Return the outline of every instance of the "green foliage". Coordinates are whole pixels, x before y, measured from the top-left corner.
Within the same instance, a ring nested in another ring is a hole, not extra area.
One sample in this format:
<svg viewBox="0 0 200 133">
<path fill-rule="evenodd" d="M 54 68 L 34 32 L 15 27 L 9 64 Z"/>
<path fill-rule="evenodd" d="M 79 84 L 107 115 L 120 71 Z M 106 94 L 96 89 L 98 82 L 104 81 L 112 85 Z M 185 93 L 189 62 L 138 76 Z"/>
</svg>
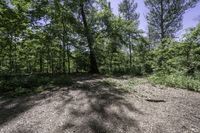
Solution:
<svg viewBox="0 0 200 133">
<path fill-rule="evenodd" d="M 199 50 L 200 46 L 197 43 L 185 42 L 182 43 L 173 41 L 169 39 L 167 39 L 162 45 L 152 52 L 154 57 L 154 60 L 152 64 L 153 67 L 155 72 L 159 72 L 161 71 L 167 73 L 173 73 L 179 71 L 186 75 L 193 75 L 197 72 L 199 72 L 199 62 L 200 57 Z"/>
<path fill-rule="evenodd" d="M 59 76 L 58 75 L 58 79 L 57 77 L 52 79 L 50 83 L 53 85 L 60 86 L 67 86 L 72 84 L 72 80 L 69 76 L 63 75 Z"/>
<path fill-rule="evenodd" d="M 170 37 L 175 37 L 177 32 L 182 29 L 182 21 L 184 12 L 195 5 L 200 0 L 171 0 L 173 1 L 165 0 L 145 0 L 145 4 L 146 6 L 149 10 L 149 12 L 147 16 L 147 20 L 149 25 L 149 34 L 153 42 L 157 41 L 160 42 L 164 39 Z"/>
<path fill-rule="evenodd" d="M 154 84 L 158 84 L 167 86 L 172 87 L 186 89 L 194 91 L 196 91 L 200 92 L 200 80 L 197 78 L 196 78 L 189 76 L 184 76 L 184 74 L 182 73 L 175 73 L 167 75 L 163 73 L 159 73 L 155 74 L 148 79 Z"/>
<path fill-rule="evenodd" d="M 196 32 L 198 31 L 200 26 L 195 27 L 197 28 L 192 29 L 189 33 L 185 34 L 185 38 L 187 38 L 182 42 L 177 42 L 170 39 L 163 40 L 162 44 L 158 48 L 153 51 L 152 50 L 153 55 L 154 59 L 153 57 L 152 65 L 154 69 L 154 75 L 150 77 L 150 79 L 153 83 L 158 84 L 174 87 L 176 87 L 196 91 L 200 91 L 200 81 L 199 76 L 200 68 L 199 70 L 200 64 L 200 47 L 199 42 L 200 32 Z"/>
<path fill-rule="evenodd" d="M 85 72 L 89 71 L 89 67 L 88 69 L 89 63 L 89 58 L 88 57 L 89 55 L 86 51 L 85 53 L 83 52 L 78 51 L 74 53 L 75 55 L 74 61 L 75 67 L 76 72 Z"/>
<path fill-rule="evenodd" d="M 123 0 L 119 6 L 119 16 L 114 14 L 111 9 L 109 2 L 105 0 L 84 0 L 78 1 L 74 0 L 66 1 L 55 0 L 51 1 L 45 0 L 36 0 L 32 1 L 22 0 L 16 0 L 8 1 L 4 0 L 0 2 L 0 75 L 10 75 L 1 79 L 0 84 L 0 92 L 8 92 L 12 91 L 19 94 L 34 92 L 41 92 L 46 89 L 40 86 L 57 85 L 67 85 L 71 83 L 70 77 L 56 75 L 61 73 L 87 72 L 96 73 L 100 72 L 106 74 L 120 74 L 143 75 L 162 73 L 165 75 L 170 75 L 176 73 L 181 73 L 180 76 L 186 77 L 194 84 L 192 79 L 188 76 L 197 78 L 200 72 L 200 25 L 190 30 L 182 41 L 178 42 L 173 39 L 176 32 L 180 29 L 183 12 L 194 5 L 199 0 L 185 1 L 181 1 L 177 3 L 174 1 L 170 2 L 166 0 L 146 0 L 146 5 L 150 10 L 147 17 L 149 24 L 149 31 L 152 35 L 157 34 L 153 39 L 150 34 L 148 38 L 143 36 L 143 32 L 138 29 L 138 21 L 139 15 L 136 11 L 137 7 L 137 3 L 133 0 Z M 57 77 L 48 76 L 44 76 L 45 72 L 49 75 L 55 75 Z M 160 38 L 160 44 L 153 42 Z M 29 76 L 11 76 L 16 74 Z M 180 85 L 183 83 L 176 82 Z"/>
<path fill-rule="evenodd" d="M 138 22 L 139 16 L 139 15 L 140 14 L 136 13 L 137 5 L 138 7 L 137 2 L 136 4 L 134 0 L 124 0 L 120 3 L 119 7 L 119 11 L 120 13 L 123 17 L 124 18 L 127 20 L 129 20 L 134 21 L 138 26 L 139 20 Z"/>
<path fill-rule="evenodd" d="M 6 93 L 6 94 L 14 96 L 23 95 L 28 94 L 41 92 L 45 90 L 49 89 L 50 86 L 54 87 L 57 86 L 67 86 L 72 84 L 72 81 L 70 77 L 66 75 L 17 75 L 15 76 L 2 76 L 0 82 L 0 92 L 4 94 Z"/>
</svg>

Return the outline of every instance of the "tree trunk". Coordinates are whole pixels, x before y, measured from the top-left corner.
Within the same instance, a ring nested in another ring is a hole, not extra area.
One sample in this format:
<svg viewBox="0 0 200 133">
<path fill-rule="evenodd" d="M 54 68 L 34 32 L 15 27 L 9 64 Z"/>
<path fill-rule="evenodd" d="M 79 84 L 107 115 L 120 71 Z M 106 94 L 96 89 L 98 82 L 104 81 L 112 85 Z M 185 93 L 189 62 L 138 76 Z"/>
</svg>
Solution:
<svg viewBox="0 0 200 133">
<path fill-rule="evenodd" d="M 62 22 L 63 24 L 63 30 L 62 43 L 62 64 L 63 70 L 62 68 L 64 74 L 66 71 L 66 66 L 65 61 L 66 57 L 65 48 L 66 47 L 65 42 L 65 31 L 64 27 L 65 29 L 64 22 Z"/>
<path fill-rule="evenodd" d="M 70 47 L 68 43 L 67 46 L 67 55 L 68 67 L 68 74 L 72 73 L 71 72 L 70 65 L 71 67 L 70 60 Z"/>
<path fill-rule="evenodd" d="M 17 53 L 17 46 L 15 42 L 14 44 L 14 49 L 13 54 L 14 52 L 13 63 L 14 73 L 17 73 L 17 56 L 16 51 Z"/>
<path fill-rule="evenodd" d="M 54 72 L 54 68 L 53 55 L 53 51 L 51 48 L 50 56 L 50 70 L 53 75 Z M 53 47 L 52 43 L 51 41 L 50 46 L 52 48 Z"/>
<path fill-rule="evenodd" d="M 11 33 L 11 38 L 9 42 L 8 40 L 9 44 L 9 70 L 11 74 L 12 72 L 13 66 L 13 62 L 12 51 L 13 47 L 12 49 L 13 37 Z"/>
<path fill-rule="evenodd" d="M 161 6 L 160 4 L 161 8 L 161 14 L 160 15 L 161 19 L 160 17 L 161 21 L 160 25 L 161 31 L 161 43 L 165 37 L 164 32 L 164 20 L 163 15 L 164 17 L 164 13 L 163 9 L 164 11 L 163 7 L 164 9 L 163 4 L 163 0 L 161 0 Z"/>
<path fill-rule="evenodd" d="M 111 52 L 110 57 L 110 70 L 111 74 L 113 70 L 113 64 L 112 66 L 113 58 L 113 52 Z"/>
<path fill-rule="evenodd" d="M 49 73 L 50 63 L 50 51 L 49 44 L 47 44 L 47 73 Z"/>
<path fill-rule="evenodd" d="M 131 39 L 129 35 L 129 54 L 130 58 L 129 56 L 130 60 L 130 72 L 132 68 L 132 50 Z"/>
<path fill-rule="evenodd" d="M 61 43 L 59 49 L 60 47 L 59 56 L 59 64 L 58 67 L 59 65 L 58 69 L 60 69 L 56 71 L 60 73 L 61 73 L 63 69 L 62 66 L 62 42 L 59 43 Z"/>
<path fill-rule="evenodd" d="M 40 68 L 40 73 L 43 73 L 43 61 L 42 52 L 40 50 L 40 56 L 39 54 L 40 58 L 39 56 Z"/>
<path fill-rule="evenodd" d="M 98 66 L 97 68 L 97 63 L 94 50 L 93 47 L 94 41 L 91 33 L 90 32 L 87 22 L 86 17 L 84 10 L 84 6 L 82 2 L 80 1 L 81 16 L 82 16 L 84 26 L 85 32 L 85 36 L 86 34 L 89 49 L 90 53 L 90 73 L 99 73 Z"/>
</svg>

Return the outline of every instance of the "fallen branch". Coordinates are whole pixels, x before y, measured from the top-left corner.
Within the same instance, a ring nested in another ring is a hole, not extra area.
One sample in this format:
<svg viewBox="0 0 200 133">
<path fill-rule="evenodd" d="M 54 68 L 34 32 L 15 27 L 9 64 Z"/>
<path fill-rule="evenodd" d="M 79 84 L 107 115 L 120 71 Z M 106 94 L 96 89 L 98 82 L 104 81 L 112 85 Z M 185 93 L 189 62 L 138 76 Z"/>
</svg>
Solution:
<svg viewBox="0 0 200 133">
<path fill-rule="evenodd" d="M 161 102 L 167 102 L 165 100 L 161 100 L 151 99 L 146 99 L 146 101 L 151 102 L 158 102 L 156 103 Z"/>
</svg>

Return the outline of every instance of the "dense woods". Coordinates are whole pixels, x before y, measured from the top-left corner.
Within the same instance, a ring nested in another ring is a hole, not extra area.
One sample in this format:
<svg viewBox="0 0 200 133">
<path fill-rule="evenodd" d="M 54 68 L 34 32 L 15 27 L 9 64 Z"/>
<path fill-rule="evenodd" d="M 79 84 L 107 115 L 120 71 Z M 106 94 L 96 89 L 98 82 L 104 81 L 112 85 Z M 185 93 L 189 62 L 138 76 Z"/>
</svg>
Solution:
<svg viewBox="0 0 200 133">
<path fill-rule="evenodd" d="M 0 0 L 0 133 L 200 133 L 200 11 L 200 0 Z M 196 17 L 195 20 L 186 20 L 189 14 L 189 18 Z"/>
<path fill-rule="evenodd" d="M 7 75 L 52 74 L 66 74 L 82 72 L 109 74 L 154 75 L 150 77 L 153 82 L 168 85 L 192 89 L 199 90 L 200 86 L 200 24 L 193 28 L 189 29 L 185 35 L 181 39 L 181 41 L 177 41 L 176 33 L 181 29 L 183 15 L 187 9 L 194 7 L 198 2 L 198 0 L 145 0 L 145 4 L 149 11 L 147 15 L 148 27 L 148 33 L 139 29 L 139 15 L 136 11 L 138 4 L 133 0 L 123 0 L 119 6 L 119 15 L 114 14 L 108 1 L 104 0 L 26 0 L 0 0 L 0 74 L 3 76 Z"/>
</svg>

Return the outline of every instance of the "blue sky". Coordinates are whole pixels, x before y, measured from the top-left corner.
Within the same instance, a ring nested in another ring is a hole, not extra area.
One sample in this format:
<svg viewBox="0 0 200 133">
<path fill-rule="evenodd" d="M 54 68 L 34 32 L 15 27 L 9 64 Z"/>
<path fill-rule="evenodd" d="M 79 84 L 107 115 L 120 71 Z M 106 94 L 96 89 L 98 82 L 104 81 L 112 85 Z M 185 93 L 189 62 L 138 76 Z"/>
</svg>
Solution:
<svg viewBox="0 0 200 133">
<path fill-rule="evenodd" d="M 177 36 L 179 36 L 180 37 L 184 32 L 185 34 L 185 30 L 191 27 L 195 27 L 199 22 L 200 20 L 198 21 L 197 19 L 199 15 L 199 19 L 200 17 L 200 3 L 198 3 L 195 8 L 194 8 L 187 10 L 185 14 L 184 13 L 183 22 L 183 28 L 179 33 L 178 31 Z M 146 19 L 145 17 L 148 12 L 148 10 L 145 6 L 144 4 L 144 0 L 136 0 L 134 1 L 138 3 L 138 7 L 137 12 L 140 13 L 140 24 L 139 28 L 145 31 L 147 31 L 147 24 Z M 117 14 L 118 14 L 118 7 L 119 3 L 123 0 L 107 0 L 111 2 L 111 6 L 114 13 Z"/>
</svg>

